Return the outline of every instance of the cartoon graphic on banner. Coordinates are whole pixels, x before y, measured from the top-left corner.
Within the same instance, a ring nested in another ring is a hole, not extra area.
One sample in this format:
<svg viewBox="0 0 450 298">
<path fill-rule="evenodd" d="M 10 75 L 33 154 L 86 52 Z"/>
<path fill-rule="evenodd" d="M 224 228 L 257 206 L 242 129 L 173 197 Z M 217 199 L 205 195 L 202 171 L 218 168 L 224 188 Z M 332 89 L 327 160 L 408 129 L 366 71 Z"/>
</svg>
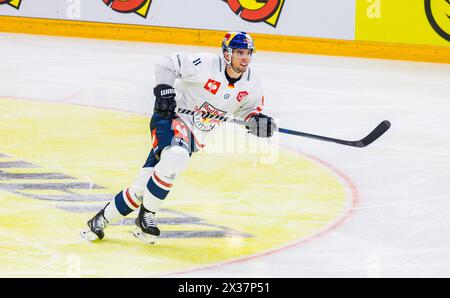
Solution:
<svg viewBox="0 0 450 298">
<path fill-rule="evenodd" d="M 115 11 L 121 13 L 135 13 L 139 15 L 144 18 L 146 18 L 149 11 L 152 0 L 103 0 L 104 3 Z"/>
<path fill-rule="evenodd" d="M 285 0 L 222 0 L 228 3 L 229 6 L 235 14 L 240 16 L 244 20 L 250 22 L 264 22 L 272 26 L 272 27 L 276 27 L 279 20 L 280 16 Z"/>
<path fill-rule="evenodd" d="M 425 9 L 427 17 L 432 27 L 440 36 L 450 42 L 450 0 L 425 0 Z"/>
<path fill-rule="evenodd" d="M 22 0 L 0 0 L 0 5 L 5 4 L 7 4 L 17 9 L 19 9 L 21 4 Z"/>
</svg>

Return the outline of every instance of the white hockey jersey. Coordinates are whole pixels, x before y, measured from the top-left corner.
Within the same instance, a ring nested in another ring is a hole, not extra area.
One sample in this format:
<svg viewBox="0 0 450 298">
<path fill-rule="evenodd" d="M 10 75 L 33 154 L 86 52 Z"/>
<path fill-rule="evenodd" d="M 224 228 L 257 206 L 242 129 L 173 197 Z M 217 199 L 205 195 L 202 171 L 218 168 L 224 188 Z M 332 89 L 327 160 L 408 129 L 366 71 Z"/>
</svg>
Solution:
<svg viewBox="0 0 450 298">
<path fill-rule="evenodd" d="M 175 87 L 177 94 L 176 99 L 178 108 L 203 111 L 213 115 L 232 117 L 246 121 L 252 116 L 261 112 L 264 104 L 264 98 L 261 82 L 249 68 L 236 83 L 230 85 L 225 75 L 225 62 L 223 56 L 206 53 L 191 54 L 183 53 L 175 53 L 159 65 L 164 69 L 172 71 L 176 77 Z M 208 136 L 218 125 L 218 120 L 206 119 L 200 116 L 194 116 L 179 114 L 180 118 L 185 122 L 194 134 L 197 144 L 200 148 L 204 146 Z M 157 76 L 157 84 L 162 83 L 172 83 L 170 82 L 158 82 L 158 78 L 162 75 Z"/>
</svg>

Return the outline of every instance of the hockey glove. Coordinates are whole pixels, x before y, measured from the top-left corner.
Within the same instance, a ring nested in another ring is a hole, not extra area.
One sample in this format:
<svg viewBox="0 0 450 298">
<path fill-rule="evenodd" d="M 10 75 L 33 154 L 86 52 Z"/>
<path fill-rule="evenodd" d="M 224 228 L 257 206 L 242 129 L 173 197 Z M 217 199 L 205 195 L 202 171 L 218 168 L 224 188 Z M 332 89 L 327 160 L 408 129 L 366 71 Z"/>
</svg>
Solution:
<svg viewBox="0 0 450 298">
<path fill-rule="evenodd" d="M 154 94 L 156 98 L 155 102 L 154 111 L 163 117 L 169 119 L 174 119 L 176 115 L 175 111 L 176 105 L 175 97 L 176 93 L 174 88 L 168 85 L 164 84 L 159 84 L 154 89 Z"/>
<path fill-rule="evenodd" d="M 252 117 L 248 120 L 249 124 L 250 125 L 245 127 L 248 129 L 248 132 L 256 136 L 264 138 L 268 138 L 272 137 L 273 134 L 277 127 L 275 122 L 274 119 L 266 115 L 260 113 Z"/>
</svg>

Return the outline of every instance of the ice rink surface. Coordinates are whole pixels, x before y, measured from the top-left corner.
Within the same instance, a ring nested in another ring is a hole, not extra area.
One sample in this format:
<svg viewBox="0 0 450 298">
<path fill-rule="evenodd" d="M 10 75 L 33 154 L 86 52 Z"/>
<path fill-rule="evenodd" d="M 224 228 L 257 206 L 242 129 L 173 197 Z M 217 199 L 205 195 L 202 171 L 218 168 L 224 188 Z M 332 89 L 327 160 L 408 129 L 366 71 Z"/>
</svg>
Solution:
<svg viewBox="0 0 450 298">
<path fill-rule="evenodd" d="M 276 53 L 260 51 L 255 54 L 251 67 L 262 79 L 265 87 L 266 103 L 265 112 L 279 120 L 279 126 L 311 133 L 352 140 L 362 138 L 384 119 L 389 120 L 393 125 L 386 134 L 367 148 L 359 149 L 304 138 L 282 135 L 278 136 L 281 146 L 288 146 L 324 162 L 347 177 L 354 192 L 354 205 L 342 222 L 305 241 L 267 254 L 236 261 L 214 264 L 193 270 L 181 270 L 175 277 L 450 277 L 450 65 L 339 57 Z M 122 42 L 7 34 L 0 34 L 0 97 L 15 99 L 30 99 L 34 101 L 58 102 L 105 108 L 149 116 L 153 109 L 154 61 L 160 57 L 178 51 L 219 53 L 220 48 L 203 48 L 189 46 Z M 272 238 L 285 227 L 274 225 Z M 7 276 L 8 268 L 0 264 L 1 273 Z M 17 212 L 21 218 L 38 215 Z M 0 199 L 5 200 L 8 195 L 0 190 Z M 8 232 L 8 225 L 1 228 L 3 235 Z M 5 117 L 0 106 L 0 120 Z M 102 246 L 97 247 L 100 255 Z"/>
</svg>

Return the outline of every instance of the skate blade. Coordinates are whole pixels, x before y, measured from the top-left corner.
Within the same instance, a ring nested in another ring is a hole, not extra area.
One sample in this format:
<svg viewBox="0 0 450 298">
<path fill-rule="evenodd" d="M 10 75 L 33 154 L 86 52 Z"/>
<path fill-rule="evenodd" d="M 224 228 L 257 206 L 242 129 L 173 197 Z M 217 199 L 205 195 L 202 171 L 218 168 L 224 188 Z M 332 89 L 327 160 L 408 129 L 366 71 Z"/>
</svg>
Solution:
<svg viewBox="0 0 450 298">
<path fill-rule="evenodd" d="M 147 243 L 150 244 L 154 244 L 156 241 L 158 237 L 151 235 L 143 233 L 141 229 L 138 228 L 137 227 L 133 233 L 134 236 L 142 241 Z"/>
<path fill-rule="evenodd" d="M 89 230 L 83 230 L 85 231 L 81 231 L 80 234 L 82 238 L 91 242 L 98 240 L 99 240 L 98 236 L 96 234 Z"/>
</svg>

